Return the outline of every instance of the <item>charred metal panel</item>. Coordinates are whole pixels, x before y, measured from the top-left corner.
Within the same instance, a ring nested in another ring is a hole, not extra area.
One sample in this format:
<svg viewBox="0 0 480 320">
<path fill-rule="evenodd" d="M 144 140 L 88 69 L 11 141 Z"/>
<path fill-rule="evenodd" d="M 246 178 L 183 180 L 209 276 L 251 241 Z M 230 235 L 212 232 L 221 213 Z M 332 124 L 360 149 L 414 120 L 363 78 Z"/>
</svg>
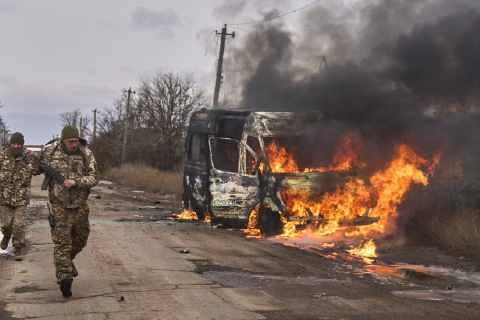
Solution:
<svg viewBox="0 0 480 320">
<path fill-rule="evenodd" d="M 237 116 L 236 117 L 230 116 L 220 117 L 217 122 L 217 134 L 218 136 L 234 138 L 241 139 L 243 133 L 245 122 L 245 116 L 241 117 Z"/>
<path fill-rule="evenodd" d="M 194 113 L 190 119 L 189 130 L 190 132 L 213 133 L 214 133 L 215 129 L 216 115 L 214 114 L 199 112 L 195 113 Z"/>
<path fill-rule="evenodd" d="M 281 194 L 282 190 L 304 190 L 309 194 L 310 200 L 316 201 L 320 201 L 325 194 L 333 192 L 340 188 L 345 187 L 346 183 L 354 176 L 363 180 L 355 170 L 340 170 L 336 171 L 299 173 L 279 173 L 273 174 L 269 179 L 270 196 L 272 200 L 281 210 L 288 221 L 306 221 L 327 222 L 330 220 L 313 215 L 309 208 L 305 208 L 309 215 L 308 217 L 293 217 L 289 216 L 289 209 L 284 202 Z M 373 223 L 379 221 L 380 217 L 369 217 L 368 214 L 371 208 L 367 208 L 363 215 L 353 219 L 340 219 L 339 224 L 343 226 L 355 226 L 368 225 Z"/>
<path fill-rule="evenodd" d="M 184 182 L 186 187 L 190 192 L 190 196 L 194 198 L 197 202 L 198 203 L 204 203 L 206 199 L 206 193 L 204 190 L 205 187 L 203 183 L 204 178 L 201 176 L 195 176 L 185 175 L 185 180 Z"/>
<path fill-rule="evenodd" d="M 256 134 L 260 136 L 276 136 L 301 135 L 306 133 L 311 130 L 313 126 L 317 125 L 321 122 L 323 118 L 321 114 L 317 112 L 253 112 L 246 118 L 245 130 Z"/>
<path fill-rule="evenodd" d="M 235 174 L 219 171 L 213 169 L 214 173 L 210 177 L 210 182 L 211 206 L 214 216 L 218 218 L 235 218 L 248 219 L 250 212 L 257 204 L 259 200 L 258 197 L 258 179 L 254 176 Z"/>
<path fill-rule="evenodd" d="M 275 174 L 277 175 L 281 175 L 280 183 L 282 187 L 295 190 L 298 189 L 303 189 L 312 194 L 318 194 L 322 195 L 328 192 L 334 192 L 339 186 L 343 188 L 348 180 L 347 177 L 351 177 L 359 174 L 353 170 L 343 170 L 341 171 L 313 172 L 291 174 L 293 173 L 285 174 Z"/>
<path fill-rule="evenodd" d="M 343 187 L 347 181 L 347 177 L 356 175 L 357 173 L 353 170 L 344 170 L 342 171 L 319 172 L 297 173 L 273 173 L 268 179 L 268 184 L 267 197 L 284 213 L 289 211 L 284 202 L 281 195 L 282 190 L 288 189 L 295 190 L 303 189 L 308 192 L 311 196 L 320 200 L 323 195 L 327 192 L 332 192 L 336 190 L 338 186 Z"/>
<path fill-rule="evenodd" d="M 192 114 L 189 125 L 188 132 L 199 132 L 207 134 L 220 135 L 224 135 L 230 137 L 239 137 L 238 132 L 243 130 L 243 125 L 246 118 L 250 112 L 223 110 L 211 110 L 203 109 Z M 230 124 L 235 122 L 237 124 L 233 126 Z"/>
</svg>

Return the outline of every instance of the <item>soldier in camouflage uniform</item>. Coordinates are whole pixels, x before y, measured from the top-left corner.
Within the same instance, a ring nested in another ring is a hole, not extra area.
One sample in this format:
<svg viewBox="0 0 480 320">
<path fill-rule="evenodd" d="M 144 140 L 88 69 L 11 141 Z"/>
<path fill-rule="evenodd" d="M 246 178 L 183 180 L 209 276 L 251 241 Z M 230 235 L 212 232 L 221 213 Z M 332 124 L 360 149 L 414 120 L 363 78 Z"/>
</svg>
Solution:
<svg viewBox="0 0 480 320">
<path fill-rule="evenodd" d="M 89 213 L 89 207 L 86 201 L 92 187 L 99 183 L 99 174 L 93 154 L 86 146 L 86 141 L 79 137 L 78 129 L 74 126 L 64 126 L 60 140 L 55 145 L 45 148 L 41 160 L 67 179 L 62 184 L 52 178 L 48 186 L 49 200 L 52 205 L 52 213 L 56 224 L 51 229 L 51 234 L 54 245 L 54 263 L 56 270 L 56 276 L 64 298 L 72 295 L 71 288 L 73 280 L 78 274 L 73 261 L 76 256 L 86 245 L 90 230 L 88 217 Z M 73 188 L 81 194 L 84 199 L 69 190 Z"/>
<path fill-rule="evenodd" d="M 31 168 L 31 164 L 23 159 L 25 153 L 33 155 L 32 150 L 27 150 L 24 146 L 24 138 L 22 134 L 18 132 L 11 135 L 10 146 L 0 153 L 0 187 L 2 191 L 0 197 L 1 209 L 1 229 L 3 236 L 0 245 L 1 250 L 6 250 L 11 237 L 14 250 L 14 261 L 23 261 L 22 250 L 25 246 L 25 221 L 27 210 L 27 206 L 30 200 L 30 190 L 32 175 Z"/>
</svg>

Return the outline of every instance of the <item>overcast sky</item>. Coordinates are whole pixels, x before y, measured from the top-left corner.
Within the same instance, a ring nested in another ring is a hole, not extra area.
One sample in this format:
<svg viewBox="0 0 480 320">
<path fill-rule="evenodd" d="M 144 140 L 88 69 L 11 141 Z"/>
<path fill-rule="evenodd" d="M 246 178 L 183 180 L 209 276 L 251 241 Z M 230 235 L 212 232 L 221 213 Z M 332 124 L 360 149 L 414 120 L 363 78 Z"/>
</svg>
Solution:
<svg viewBox="0 0 480 320">
<path fill-rule="evenodd" d="M 0 0 L 0 101 L 4 106 L 0 112 L 12 132 L 23 132 L 27 144 L 43 144 L 61 132 L 60 113 L 81 109 L 82 114 L 93 114 L 92 110 L 112 107 L 114 99 L 118 98 L 123 90 L 137 86 L 141 77 L 152 75 L 159 69 L 176 72 L 192 71 L 199 82 L 204 85 L 209 95 L 213 95 L 214 86 L 217 48 L 213 31 L 220 30 L 223 25 L 253 21 L 259 15 L 239 16 L 240 21 L 231 21 L 231 17 L 222 17 L 221 7 L 224 1 L 216 0 L 181 0 L 175 1 L 153 0 L 67 0 Z M 277 7 L 281 14 L 310 4 L 315 0 L 265 0 L 256 2 L 268 11 Z M 282 18 L 294 25 L 300 13 L 293 13 Z M 237 35 L 236 41 L 241 41 L 242 26 L 232 26 L 228 31 L 235 30 Z"/>
</svg>

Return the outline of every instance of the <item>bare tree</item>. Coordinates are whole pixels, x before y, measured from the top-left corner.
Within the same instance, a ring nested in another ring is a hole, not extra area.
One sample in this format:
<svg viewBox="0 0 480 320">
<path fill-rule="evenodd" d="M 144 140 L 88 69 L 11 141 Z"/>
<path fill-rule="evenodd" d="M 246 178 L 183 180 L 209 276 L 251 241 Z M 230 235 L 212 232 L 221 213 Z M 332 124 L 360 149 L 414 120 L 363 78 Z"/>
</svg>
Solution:
<svg viewBox="0 0 480 320">
<path fill-rule="evenodd" d="M 62 126 L 71 125 L 76 126 L 79 130 L 80 136 L 87 139 L 91 136 L 92 132 L 89 126 L 92 122 L 92 118 L 89 114 L 82 115 L 80 110 L 78 108 L 72 111 L 61 113 L 59 114 L 61 121 Z"/>
<path fill-rule="evenodd" d="M 122 104 L 121 100 L 116 100 L 114 108 L 104 110 L 101 117 L 97 120 L 98 124 L 98 129 L 97 137 L 92 144 L 92 147 L 95 151 L 95 156 L 100 169 L 101 170 L 114 166 L 120 166 L 121 162 L 122 144 L 123 126 Z"/>
<path fill-rule="evenodd" d="M 5 146 L 9 145 L 9 137 L 11 132 L 2 116 L 0 116 L 0 142 L 1 144 L 0 148 L 0 152 Z M 0 108 L 4 107 L 0 100 Z"/>
<path fill-rule="evenodd" d="M 80 109 L 75 109 L 75 110 L 67 112 L 61 113 L 59 115 L 61 119 L 61 122 L 62 126 L 71 125 L 79 127 L 78 126 L 80 121 L 81 115 Z"/>
<path fill-rule="evenodd" d="M 127 162 L 145 164 L 164 170 L 173 170 L 181 163 L 183 151 L 185 132 L 191 113 L 205 105 L 204 93 L 198 86 L 191 73 L 182 74 L 166 73 L 159 71 L 154 77 L 142 79 L 135 95 L 131 98 L 129 112 L 127 116 L 127 124 L 128 136 L 126 158 Z M 105 167 L 120 165 L 119 161 L 123 144 L 124 123 L 127 98 L 125 90 L 122 90 L 122 96 L 114 102 L 114 108 L 105 110 L 99 124 L 99 131 L 95 147 L 97 160 Z"/>
<path fill-rule="evenodd" d="M 146 129 L 131 137 L 137 145 L 143 145 L 143 149 L 150 149 L 150 155 L 146 160 L 148 164 L 158 168 L 171 170 L 181 160 L 184 141 L 185 128 L 192 113 L 206 104 L 203 91 L 199 89 L 191 73 L 184 74 L 164 73 L 159 71 L 152 79 L 142 79 L 137 93 L 137 97 L 134 109 L 135 122 L 140 129 Z"/>
</svg>

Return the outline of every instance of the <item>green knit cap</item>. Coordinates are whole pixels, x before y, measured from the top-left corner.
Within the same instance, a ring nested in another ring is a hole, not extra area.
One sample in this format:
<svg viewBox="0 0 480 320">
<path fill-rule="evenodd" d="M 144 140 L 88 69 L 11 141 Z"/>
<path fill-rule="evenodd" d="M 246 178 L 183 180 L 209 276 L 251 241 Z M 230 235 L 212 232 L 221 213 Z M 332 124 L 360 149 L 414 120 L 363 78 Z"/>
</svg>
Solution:
<svg viewBox="0 0 480 320">
<path fill-rule="evenodd" d="M 24 145 L 24 137 L 22 133 L 18 132 L 11 134 L 10 143 L 12 144 L 16 143 L 19 144 Z"/>
<path fill-rule="evenodd" d="M 74 126 L 70 125 L 68 125 L 64 127 L 62 131 L 61 139 L 78 138 L 79 138 L 79 133 L 78 129 Z"/>
</svg>

